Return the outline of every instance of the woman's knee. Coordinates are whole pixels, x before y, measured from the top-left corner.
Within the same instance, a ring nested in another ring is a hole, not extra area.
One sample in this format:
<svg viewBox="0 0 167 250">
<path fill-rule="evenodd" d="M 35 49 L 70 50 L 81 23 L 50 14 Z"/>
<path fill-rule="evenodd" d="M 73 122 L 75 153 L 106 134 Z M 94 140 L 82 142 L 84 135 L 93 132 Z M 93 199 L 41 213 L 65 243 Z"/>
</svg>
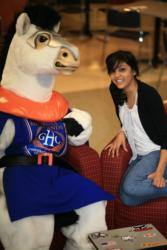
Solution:
<svg viewBox="0 0 167 250">
<path fill-rule="evenodd" d="M 120 198 L 123 204 L 127 205 L 128 206 L 135 206 L 143 203 L 143 201 L 138 198 L 128 195 L 127 195 L 123 192 L 120 193 Z"/>
<path fill-rule="evenodd" d="M 136 195 L 136 190 L 137 186 L 136 188 L 137 184 L 136 181 L 128 178 L 126 178 L 121 184 L 120 193 L 124 193 L 128 196 L 132 196 Z"/>
</svg>

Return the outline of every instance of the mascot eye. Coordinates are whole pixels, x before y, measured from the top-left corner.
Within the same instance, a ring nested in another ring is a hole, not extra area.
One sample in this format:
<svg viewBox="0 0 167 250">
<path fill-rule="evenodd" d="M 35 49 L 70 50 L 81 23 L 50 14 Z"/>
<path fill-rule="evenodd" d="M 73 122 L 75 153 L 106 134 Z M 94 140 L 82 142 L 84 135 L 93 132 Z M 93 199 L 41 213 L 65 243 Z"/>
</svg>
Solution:
<svg viewBox="0 0 167 250">
<path fill-rule="evenodd" d="M 38 41 L 41 43 L 45 42 L 49 39 L 45 36 L 41 35 L 38 37 Z"/>
<path fill-rule="evenodd" d="M 50 40 L 50 38 L 49 34 L 39 34 L 35 39 L 35 44 L 36 48 L 41 48 L 47 46 Z"/>
</svg>

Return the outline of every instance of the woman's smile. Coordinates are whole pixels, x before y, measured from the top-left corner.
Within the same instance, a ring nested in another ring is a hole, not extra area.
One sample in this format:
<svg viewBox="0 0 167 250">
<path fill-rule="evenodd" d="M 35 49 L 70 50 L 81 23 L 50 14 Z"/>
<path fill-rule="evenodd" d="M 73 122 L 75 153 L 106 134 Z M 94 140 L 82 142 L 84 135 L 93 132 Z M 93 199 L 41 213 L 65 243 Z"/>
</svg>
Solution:
<svg viewBox="0 0 167 250">
<path fill-rule="evenodd" d="M 111 80 L 117 87 L 122 89 L 122 88 L 124 89 L 131 85 L 135 83 L 134 78 L 134 73 L 130 66 L 126 63 L 124 62 L 120 62 L 113 70 L 110 75 L 111 79 Z"/>
</svg>

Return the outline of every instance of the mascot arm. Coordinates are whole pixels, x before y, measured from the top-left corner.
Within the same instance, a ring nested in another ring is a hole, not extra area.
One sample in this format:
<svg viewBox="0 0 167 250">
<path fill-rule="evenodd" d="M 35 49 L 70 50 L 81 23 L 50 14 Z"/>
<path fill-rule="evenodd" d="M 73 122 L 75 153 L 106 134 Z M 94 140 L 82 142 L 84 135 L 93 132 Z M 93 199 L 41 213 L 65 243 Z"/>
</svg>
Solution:
<svg viewBox="0 0 167 250">
<path fill-rule="evenodd" d="M 5 156 L 5 151 L 9 146 L 12 142 L 14 138 L 15 134 L 15 126 L 13 121 L 11 120 L 13 119 L 8 119 L 5 124 L 1 132 L 0 137 L 0 159 L 4 154 Z"/>
<path fill-rule="evenodd" d="M 69 144 L 75 146 L 83 145 L 84 144 L 88 141 L 90 136 L 92 132 L 92 120 L 90 114 L 84 111 L 77 109 L 73 108 L 70 113 L 69 113 L 64 117 L 63 121 L 65 122 L 68 135 Z"/>
</svg>

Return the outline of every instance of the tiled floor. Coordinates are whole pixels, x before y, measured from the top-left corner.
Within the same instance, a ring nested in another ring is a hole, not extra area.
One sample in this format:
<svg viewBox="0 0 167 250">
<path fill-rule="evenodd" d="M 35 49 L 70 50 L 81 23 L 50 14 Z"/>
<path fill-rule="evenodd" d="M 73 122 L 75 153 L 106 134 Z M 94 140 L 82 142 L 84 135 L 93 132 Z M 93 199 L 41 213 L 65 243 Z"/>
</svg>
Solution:
<svg viewBox="0 0 167 250">
<path fill-rule="evenodd" d="M 65 37 L 70 41 L 76 44 L 80 50 L 81 60 L 81 64 L 79 69 L 71 76 L 67 76 L 59 75 L 56 80 L 55 87 L 56 90 L 64 94 L 69 101 L 71 107 L 76 107 L 88 111 L 92 115 L 93 121 L 93 133 L 90 139 L 90 145 L 94 148 L 100 153 L 102 149 L 114 136 L 119 129 L 119 123 L 115 114 L 114 106 L 109 94 L 108 88 L 110 81 L 106 71 L 104 69 L 101 64 L 101 60 L 102 44 L 97 38 L 97 32 L 91 37 L 93 38 L 85 39 L 82 37 Z M 107 54 L 118 49 L 127 49 L 131 51 L 136 54 L 138 49 L 138 47 L 135 42 L 131 42 L 126 40 L 121 39 L 111 38 Z M 158 79 L 160 71 L 160 66 L 156 68 L 151 68 L 144 73 L 141 74 L 140 79 L 157 88 Z M 163 99 L 167 99 L 167 68 L 165 73 L 164 73 L 160 88 L 158 90 Z M 149 57 L 151 53 L 151 48 L 146 43 L 145 50 L 145 54 Z M 141 65 L 141 70 L 148 66 L 146 63 L 145 65 Z"/>
</svg>

